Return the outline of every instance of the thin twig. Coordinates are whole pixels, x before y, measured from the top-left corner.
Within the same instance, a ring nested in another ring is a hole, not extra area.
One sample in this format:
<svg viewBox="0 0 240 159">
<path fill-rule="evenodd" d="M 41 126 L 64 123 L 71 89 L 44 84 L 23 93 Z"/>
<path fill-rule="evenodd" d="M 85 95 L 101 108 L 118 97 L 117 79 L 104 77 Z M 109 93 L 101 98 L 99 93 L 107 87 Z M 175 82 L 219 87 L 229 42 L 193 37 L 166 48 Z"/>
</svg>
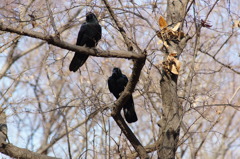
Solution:
<svg viewBox="0 0 240 159">
<path fill-rule="evenodd" d="M 44 0 L 46 1 L 47 8 L 49 13 L 50 21 L 54 31 L 55 31 L 56 36 L 59 38 L 60 38 L 60 34 L 57 29 L 54 19 L 52 11 L 50 7 L 49 1 L 48 0 Z"/>
<path fill-rule="evenodd" d="M 117 27 L 123 38 L 125 41 L 126 46 L 127 44 L 128 50 L 128 51 L 132 51 L 133 49 L 132 43 L 131 42 L 128 38 L 124 29 L 120 22 L 119 22 L 112 9 L 108 1 L 107 0 L 103 0 L 103 1 L 109 12 L 112 18 L 117 26 Z"/>
</svg>

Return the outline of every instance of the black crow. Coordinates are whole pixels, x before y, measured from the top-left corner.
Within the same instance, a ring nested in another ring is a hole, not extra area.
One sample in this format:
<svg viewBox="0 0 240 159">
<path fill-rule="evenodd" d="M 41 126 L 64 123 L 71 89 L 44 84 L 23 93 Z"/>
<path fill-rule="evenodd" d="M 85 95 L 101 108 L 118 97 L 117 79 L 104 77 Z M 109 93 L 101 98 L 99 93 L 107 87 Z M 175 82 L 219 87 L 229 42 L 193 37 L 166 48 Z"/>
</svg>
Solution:
<svg viewBox="0 0 240 159">
<path fill-rule="evenodd" d="M 97 46 L 98 41 L 101 39 L 101 32 L 102 34 L 101 26 L 100 26 L 96 17 L 94 13 L 89 12 L 86 16 L 86 22 L 82 24 L 82 25 L 78 34 L 76 45 L 83 46 L 91 48 Z M 90 55 L 83 54 L 80 52 L 75 52 L 75 54 L 70 64 L 69 69 L 71 71 L 76 72 L 85 62 L 89 56 Z"/>
<path fill-rule="evenodd" d="M 119 98 L 122 91 L 124 91 L 124 89 L 128 82 L 128 77 L 127 79 L 126 75 L 122 74 L 121 70 L 118 68 L 114 68 L 112 74 L 113 75 L 108 78 L 108 86 L 110 91 L 117 99 Z M 125 118 L 128 123 L 136 122 L 138 119 L 135 111 L 133 98 L 132 95 L 130 97 L 123 107 L 124 113 Z"/>
</svg>

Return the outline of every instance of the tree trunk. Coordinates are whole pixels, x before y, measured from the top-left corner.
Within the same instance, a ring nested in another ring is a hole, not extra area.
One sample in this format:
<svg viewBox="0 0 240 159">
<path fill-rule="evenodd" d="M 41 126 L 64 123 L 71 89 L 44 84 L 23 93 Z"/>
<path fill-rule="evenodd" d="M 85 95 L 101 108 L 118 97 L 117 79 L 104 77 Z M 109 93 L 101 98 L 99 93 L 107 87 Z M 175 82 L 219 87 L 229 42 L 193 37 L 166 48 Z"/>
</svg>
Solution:
<svg viewBox="0 0 240 159">
<path fill-rule="evenodd" d="M 174 159 L 178 144 L 180 129 L 180 125 L 183 117 L 182 108 L 178 102 L 177 87 L 177 83 L 178 75 L 176 75 L 163 69 L 162 74 L 162 80 L 161 78 L 160 83 L 162 98 L 162 107 L 163 115 L 162 119 L 158 123 L 160 128 L 159 132 L 160 144 L 158 147 L 158 159 Z M 189 0 L 169 0 L 167 7 L 167 21 L 168 25 L 174 26 L 179 22 L 183 23 L 185 15 L 186 7 Z M 186 45 L 186 43 L 189 38 L 187 36 L 182 39 L 178 41 L 167 40 L 168 46 L 165 50 L 165 61 L 170 53 L 177 53 L 178 57 L 182 53 L 183 49 Z"/>
</svg>

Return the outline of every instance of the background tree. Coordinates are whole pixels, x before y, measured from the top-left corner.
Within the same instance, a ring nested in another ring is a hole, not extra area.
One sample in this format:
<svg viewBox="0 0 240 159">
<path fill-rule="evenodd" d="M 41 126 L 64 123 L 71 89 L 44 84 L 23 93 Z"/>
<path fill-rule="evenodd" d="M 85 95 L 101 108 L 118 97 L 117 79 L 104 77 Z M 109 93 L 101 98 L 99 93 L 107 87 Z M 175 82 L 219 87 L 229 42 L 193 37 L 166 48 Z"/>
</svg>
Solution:
<svg viewBox="0 0 240 159">
<path fill-rule="evenodd" d="M 1 60 L 0 81 L 1 86 L 0 93 L 1 112 L 0 119 L 0 137 L 2 158 L 8 156 L 15 158 L 51 158 L 47 156 L 59 158 L 131 158 L 137 157 L 146 158 L 205 158 L 239 158 L 239 126 L 238 121 L 240 101 L 240 85 L 239 76 L 240 72 L 239 47 L 239 2 L 226 0 L 220 1 L 201 0 L 137 1 L 113 1 L 109 0 L 77 1 L 2 0 L 0 5 L 0 44 Z M 91 10 L 97 15 L 103 31 L 102 38 L 98 45 L 97 50 L 91 50 L 75 45 L 79 28 L 85 19 L 85 14 Z M 107 89 L 107 80 L 111 73 L 113 67 L 118 67 L 129 77 L 129 82 L 125 90 L 117 101 Z M 133 92 L 138 121 L 132 124 L 126 124 L 124 120 L 119 114 L 122 106 Z M 161 30 L 158 21 L 160 16 L 164 17 L 170 30 L 180 22 L 178 32 L 183 32 L 184 36 L 177 39 L 169 39 L 161 40 L 156 36 Z M 92 55 L 76 74 L 69 72 L 68 67 L 73 55 L 76 50 Z M 170 53 L 176 53 L 181 65 L 179 75 L 173 74 L 167 68 Z"/>
</svg>

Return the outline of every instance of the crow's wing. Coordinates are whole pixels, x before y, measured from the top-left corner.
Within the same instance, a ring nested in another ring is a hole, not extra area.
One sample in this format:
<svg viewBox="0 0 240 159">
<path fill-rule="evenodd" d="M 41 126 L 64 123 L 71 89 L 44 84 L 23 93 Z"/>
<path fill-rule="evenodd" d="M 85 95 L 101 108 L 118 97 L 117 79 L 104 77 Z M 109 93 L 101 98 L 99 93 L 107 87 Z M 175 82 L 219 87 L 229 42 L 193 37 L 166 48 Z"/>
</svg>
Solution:
<svg viewBox="0 0 240 159">
<path fill-rule="evenodd" d="M 124 75 L 121 76 L 116 79 L 113 80 L 115 80 L 114 89 L 114 94 L 115 92 L 114 96 L 117 98 L 119 98 L 120 94 L 124 91 L 124 89 L 127 84 L 128 80 L 126 76 Z"/>
<path fill-rule="evenodd" d="M 75 72 L 84 64 L 88 57 L 88 55 L 81 54 L 80 52 L 75 52 L 74 56 L 69 66 L 69 70 Z M 79 31 L 77 39 L 76 45 L 82 46 L 86 44 L 85 43 L 86 39 L 85 40 L 85 35 L 87 32 L 88 26 L 87 28 L 87 23 L 85 23 L 87 22 L 83 23 Z"/>
<path fill-rule="evenodd" d="M 88 29 L 86 21 L 85 23 L 83 23 L 79 31 L 77 39 L 76 45 L 82 46 L 85 45 L 84 33 L 85 35 Z"/>
<path fill-rule="evenodd" d="M 86 36 L 87 42 L 86 42 L 88 47 L 93 47 L 97 46 L 98 42 L 101 38 L 102 31 L 101 26 L 97 23 L 87 23 L 87 25 L 89 29 L 87 31 Z"/>
<path fill-rule="evenodd" d="M 120 91 L 123 91 L 128 82 L 128 79 L 126 75 L 122 74 L 122 75 L 118 80 L 118 85 L 120 85 L 122 87 L 124 88 Z"/>
<path fill-rule="evenodd" d="M 113 80 L 111 76 L 108 78 L 108 87 L 110 92 L 112 93 L 114 91 Z"/>
<path fill-rule="evenodd" d="M 109 91 L 116 97 L 114 98 L 119 98 L 119 95 L 118 86 L 116 81 L 112 76 L 108 78 L 108 85 Z"/>
<path fill-rule="evenodd" d="M 102 30 L 100 25 L 98 23 L 96 27 L 97 33 L 95 37 L 96 42 L 96 46 L 98 42 L 101 38 L 102 36 Z"/>
</svg>

